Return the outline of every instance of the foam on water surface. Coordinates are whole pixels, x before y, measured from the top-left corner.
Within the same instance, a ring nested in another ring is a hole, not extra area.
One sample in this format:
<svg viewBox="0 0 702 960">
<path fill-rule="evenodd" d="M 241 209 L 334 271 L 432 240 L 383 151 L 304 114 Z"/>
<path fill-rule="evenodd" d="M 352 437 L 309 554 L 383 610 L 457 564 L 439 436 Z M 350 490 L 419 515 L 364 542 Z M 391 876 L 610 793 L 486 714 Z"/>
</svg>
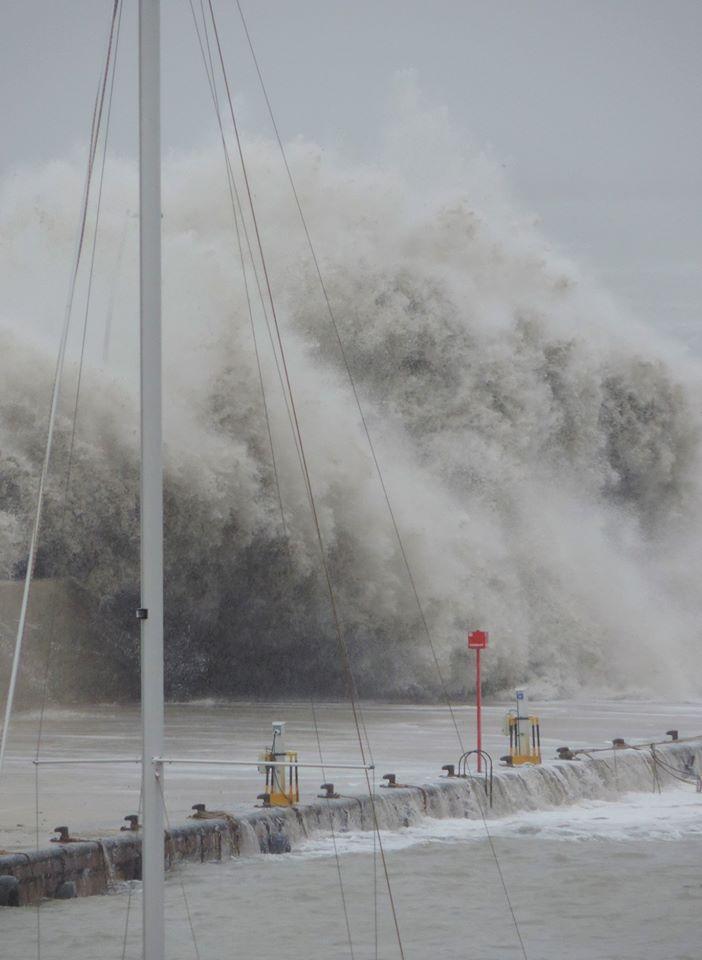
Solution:
<svg viewBox="0 0 702 960">
<path fill-rule="evenodd" d="M 563 960 L 565 942 L 572 960 L 699 960 L 698 921 L 702 900 L 699 866 L 702 844 L 698 826 L 700 798 L 692 785 L 654 793 L 649 771 L 644 768 L 637 792 L 496 816 L 488 823 L 530 960 Z M 309 960 L 348 955 L 337 867 L 330 838 L 320 837 L 280 857 L 248 856 L 211 864 L 178 863 L 169 874 L 166 885 L 168 960 L 192 960 L 194 950 L 183 897 L 185 892 L 202 960 L 222 960 L 224 943 L 240 955 L 272 960 L 292 950 Z M 382 833 L 408 959 L 440 956 L 445 960 L 520 960 L 520 951 L 481 819 L 425 817 L 418 811 L 417 821 Z M 95 960 L 96 956 L 121 956 L 126 927 L 128 960 L 140 957 L 141 885 L 123 885 L 114 896 L 48 903 L 41 907 L 42 960 Z M 542 710 L 554 742 L 601 744 L 615 735 L 644 740 L 674 726 L 690 734 L 702 728 L 701 705 L 603 702 L 550 704 Z M 169 742 L 178 748 L 227 755 L 236 728 L 241 750 L 251 750 L 272 718 L 288 717 L 294 742 L 308 756 L 315 752 L 314 732 L 303 706 L 275 704 L 174 707 L 169 712 Z M 377 763 L 414 782 L 456 753 L 445 713 L 439 708 L 365 705 Z M 398 955 L 381 874 L 367 831 L 336 832 L 355 956 L 374 957 L 374 876 L 378 876 L 380 956 Z M 59 808 L 75 816 L 100 813 L 115 828 L 138 795 L 138 783 L 124 794 L 126 771 L 97 769 L 92 774 L 47 769 L 42 775 L 42 821 L 48 836 Z M 178 820 L 196 800 L 215 808 L 232 809 L 228 801 L 249 797 L 258 784 L 243 774 L 203 784 L 193 772 L 173 770 L 167 776 L 168 811 Z M 103 750 L 106 729 L 130 743 L 138 730 L 138 718 L 95 710 L 52 716 L 59 738 L 46 746 L 71 752 L 70 733 L 92 727 Z M 3 817 L 19 823 L 32 799 L 31 780 L 21 779 L 35 721 L 20 724 L 8 776 Z M 30 960 L 36 956 L 36 910 L 3 911 L 3 944 L 10 956 Z M 351 750 L 345 709 L 324 704 L 319 711 L 327 753 L 341 760 Z M 498 733 L 502 708 L 489 708 L 485 735 L 490 750 L 496 754 L 505 743 Z"/>
<path fill-rule="evenodd" d="M 487 836 L 504 839 L 526 837 L 551 841 L 588 841 L 609 842 L 682 840 L 686 837 L 702 836 L 702 798 L 692 787 L 670 789 L 658 794 L 626 793 L 617 801 L 584 801 L 555 809 L 523 812 L 515 816 L 492 818 L 485 823 L 479 819 L 437 819 L 426 816 L 419 824 L 393 831 L 380 831 L 386 851 L 400 850 L 420 844 L 455 844 L 485 841 Z M 332 856 L 337 851 L 344 854 L 372 853 L 374 846 L 374 833 L 367 831 L 341 831 L 332 839 L 328 837 L 303 840 L 298 849 L 285 856 L 296 857 Z"/>
</svg>

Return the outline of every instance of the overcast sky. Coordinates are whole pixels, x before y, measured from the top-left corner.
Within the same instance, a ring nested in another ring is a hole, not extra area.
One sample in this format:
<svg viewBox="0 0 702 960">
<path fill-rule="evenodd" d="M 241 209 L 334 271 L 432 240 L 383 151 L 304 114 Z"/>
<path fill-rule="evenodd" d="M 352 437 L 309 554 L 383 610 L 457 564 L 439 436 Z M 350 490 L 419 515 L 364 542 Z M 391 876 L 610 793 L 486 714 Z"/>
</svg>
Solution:
<svg viewBox="0 0 702 960">
<path fill-rule="evenodd" d="M 412 67 L 429 102 L 447 106 L 456 126 L 499 158 L 521 203 L 542 218 L 545 232 L 562 250 L 589 266 L 643 318 L 685 340 L 702 353 L 702 148 L 702 0 L 342 0 L 244 0 L 243 4 L 284 137 L 300 134 L 364 160 L 376 159 L 394 74 Z M 64 155 L 85 139 L 112 0 L 4 0 L 0 46 L 0 176 L 10 176 L 17 167 Z M 164 31 L 164 140 L 167 147 L 193 147 L 213 137 L 213 122 L 187 0 L 162 0 Z M 123 152 L 135 152 L 136 0 L 127 0 L 112 141 Z M 248 126 L 267 128 L 235 15 L 234 0 L 217 0 L 216 5 L 237 87 L 244 99 Z"/>
</svg>

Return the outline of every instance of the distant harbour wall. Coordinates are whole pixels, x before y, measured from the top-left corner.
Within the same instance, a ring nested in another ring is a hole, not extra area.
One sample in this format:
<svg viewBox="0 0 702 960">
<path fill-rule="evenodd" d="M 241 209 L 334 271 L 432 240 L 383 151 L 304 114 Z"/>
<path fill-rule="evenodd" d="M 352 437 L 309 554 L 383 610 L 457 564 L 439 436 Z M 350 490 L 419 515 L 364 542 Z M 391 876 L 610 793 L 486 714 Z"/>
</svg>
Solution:
<svg viewBox="0 0 702 960">
<path fill-rule="evenodd" d="M 104 665 L 101 661 L 101 626 L 94 622 L 94 611 L 85 588 L 73 579 L 45 579 L 34 577 L 29 601 L 22 654 L 22 669 L 17 690 L 17 702 L 25 706 L 41 703 L 45 694 L 44 685 L 48 682 L 47 691 L 51 696 L 67 701 L 84 699 L 87 691 L 95 691 L 95 680 Z M 9 676 L 14 649 L 24 587 L 24 579 L 11 581 L 0 580 L 0 675 Z M 48 677 L 46 671 L 46 656 L 50 637 L 62 638 L 61 642 L 53 642 L 54 655 Z"/>
<path fill-rule="evenodd" d="M 372 795 L 346 795 L 288 808 L 257 808 L 242 815 L 208 814 L 166 831 L 164 845 L 166 868 L 182 861 L 200 862 L 217 861 L 231 857 L 288 852 L 310 836 L 373 829 L 375 816 L 381 829 L 395 830 L 418 824 L 424 817 L 469 819 L 496 818 L 531 810 L 552 808 L 590 799 L 614 800 L 624 792 L 657 790 L 675 784 L 677 776 L 693 780 L 702 770 L 702 737 L 691 740 L 578 755 L 578 759 L 494 771 L 491 803 L 484 779 L 475 775 L 468 778 L 446 777 L 421 785 L 404 784 L 380 789 Z M 27 905 L 42 899 L 96 895 L 141 877 L 141 834 L 129 831 L 95 840 L 52 844 L 50 848 L 0 856 L 0 904 Z"/>
</svg>

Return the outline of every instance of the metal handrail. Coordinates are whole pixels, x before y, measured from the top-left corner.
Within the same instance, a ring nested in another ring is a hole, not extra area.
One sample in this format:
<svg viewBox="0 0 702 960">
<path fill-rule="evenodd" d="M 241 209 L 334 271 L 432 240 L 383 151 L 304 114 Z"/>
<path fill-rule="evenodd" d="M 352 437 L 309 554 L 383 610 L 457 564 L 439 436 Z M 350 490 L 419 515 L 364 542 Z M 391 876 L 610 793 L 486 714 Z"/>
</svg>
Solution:
<svg viewBox="0 0 702 960">
<path fill-rule="evenodd" d="M 228 760 L 197 758 L 157 757 L 151 761 L 155 764 L 217 765 L 230 766 L 275 767 L 326 769 L 375 770 L 374 764 L 354 764 L 327 762 L 321 763 L 278 761 L 272 761 L 260 759 L 254 761 L 242 760 Z"/>
<path fill-rule="evenodd" d="M 479 776 L 478 772 L 474 773 L 468 768 L 469 758 L 474 755 L 479 756 L 483 761 L 485 765 L 485 771 L 482 776 L 484 788 L 491 808 L 493 804 L 493 761 L 491 755 L 483 750 L 473 749 L 462 754 L 458 762 L 458 776 L 465 778 Z"/>
<path fill-rule="evenodd" d="M 151 762 L 155 765 L 175 764 L 192 765 L 210 765 L 252 767 L 283 767 L 325 769 L 374 770 L 375 766 L 371 764 L 354 764 L 327 762 L 322 763 L 256 760 L 233 760 L 213 758 L 154 757 Z M 34 758 L 31 762 L 35 765 L 65 765 L 82 764 L 133 763 L 138 764 L 142 762 L 141 758 L 105 757 L 98 758 Z"/>
</svg>

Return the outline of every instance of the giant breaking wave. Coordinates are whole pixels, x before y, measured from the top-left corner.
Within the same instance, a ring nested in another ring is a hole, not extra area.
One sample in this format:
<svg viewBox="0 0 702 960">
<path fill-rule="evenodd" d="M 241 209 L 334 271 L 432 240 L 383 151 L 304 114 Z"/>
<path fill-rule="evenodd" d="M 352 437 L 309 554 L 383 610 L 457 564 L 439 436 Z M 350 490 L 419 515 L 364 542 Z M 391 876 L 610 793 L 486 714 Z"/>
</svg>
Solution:
<svg viewBox="0 0 702 960">
<path fill-rule="evenodd" d="M 356 167 L 304 140 L 289 144 L 291 163 L 437 653 L 454 696 L 468 687 L 463 636 L 470 626 L 491 630 L 486 682 L 493 691 L 528 681 L 535 695 L 572 695 L 582 690 L 690 695 L 700 694 L 700 367 L 679 350 L 636 322 L 545 242 L 537 226 L 519 211 L 489 159 L 457 143 L 443 116 L 418 109 L 389 135 L 383 164 Z M 214 147 L 168 161 L 164 201 L 165 291 L 167 674 L 171 696 L 340 693 L 345 687 L 298 464 L 260 307 L 255 317 L 284 511 L 281 519 L 221 156 Z M 75 361 L 66 372 L 37 576 L 72 581 L 90 618 L 89 636 L 50 636 L 50 622 L 39 624 L 27 643 L 27 676 L 38 681 L 48 651 L 56 694 L 88 698 L 138 695 L 138 650 L 133 611 L 138 604 L 138 480 L 136 386 L 137 316 L 136 173 L 131 162 L 109 158 L 67 510 L 62 503 L 77 374 Z M 438 696 L 437 674 L 275 147 L 252 137 L 246 148 L 335 588 L 359 690 L 367 696 Z M 53 361 L 76 225 L 82 167 L 77 158 L 18 173 L 2 185 L 0 445 L 0 577 L 21 578 L 45 437 Z M 77 357 L 87 277 L 84 271 L 74 312 L 73 361 Z M 3 611 L 1 663 L 8 664 L 13 637 L 12 616 Z"/>
</svg>

